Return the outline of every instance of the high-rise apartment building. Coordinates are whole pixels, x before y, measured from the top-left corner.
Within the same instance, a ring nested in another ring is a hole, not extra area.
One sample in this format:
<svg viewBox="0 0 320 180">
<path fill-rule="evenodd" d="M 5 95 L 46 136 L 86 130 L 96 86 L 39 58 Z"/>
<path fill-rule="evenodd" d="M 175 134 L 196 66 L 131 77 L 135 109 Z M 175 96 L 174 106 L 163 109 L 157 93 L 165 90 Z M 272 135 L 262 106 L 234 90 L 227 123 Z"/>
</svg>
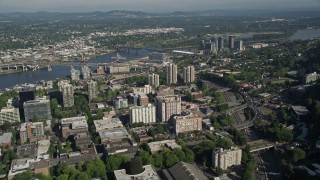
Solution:
<svg viewBox="0 0 320 180">
<path fill-rule="evenodd" d="M 172 119 L 173 116 L 181 114 L 181 97 L 177 95 L 172 95 L 168 96 L 157 96 L 156 99 L 156 111 L 158 119 L 162 120 L 160 121 L 162 122 L 166 122 Z"/>
<path fill-rule="evenodd" d="M 222 50 L 224 47 L 224 41 L 223 37 L 219 37 L 218 40 L 218 50 Z"/>
<path fill-rule="evenodd" d="M 91 73 L 91 70 L 89 66 L 85 65 L 81 67 L 83 78 L 85 80 L 86 80 L 90 79 L 91 75 L 90 77 Z"/>
<path fill-rule="evenodd" d="M 196 131 L 196 130 L 201 131 L 202 129 L 202 117 L 190 112 L 185 112 L 178 116 L 174 116 L 173 119 L 174 132 L 177 134 L 185 132 Z"/>
<path fill-rule="evenodd" d="M 243 45 L 243 41 L 242 40 L 238 40 L 236 41 L 235 42 L 235 49 L 239 51 L 240 51 L 244 50 Z"/>
<path fill-rule="evenodd" d="M 230 36 L 229 37 L 228 45 L 229 49 L 234 49 L 235 38 L 236 37 L 232 35 Z"/>
<path fill-rule="evenodd" d="M 160 84 L 159 83 L 159 75 L 157 74 L 152 74 L 148 75 L 148 84 L 151 86 L 153 86 L 157 88 L 157 86 L 158 88 Z"/>
<path fill-rule="evenodd" d="M 195 79 L 195 70 L 194 66 L 187 66 L 189 67 L 184 67 L 183 72 L 183 78 L 185 83 L 192 83 Z"/>
<path fill-rule="evenodd" d="M 89 101 L 90 103 L 92 99 L 97 97 L 98 96 L 97 83 L 96 81 L 90 80 L 92 81 L 88 82 L 88 91 Z"/>
<path fill-rule="evenodd" d="M 212 156 L 213 158 L 212 164 L 214 167 L 218 167 L 222 169 L 222 170 L 226 170 L 229 167 L 235 165 L 241 165 L 242 151 L 240 148 L 234 147 L 229 148 L 231 149 L 225 149 L 225 150 L 221 148 L 214 151 Z"/>
<path fill-rule="evenodd" d="M 26 101 L 23 105 L 25 117 L 25 120 L 28 121 L 32 120 L 35 118 L 40 121 L 51 120 L 52 118 L 51 113 L 50 102 L 49 97 L 45 96 L 44 97 L 38 98 L 34 99 L 36 100 Z"/>
<path fill-rule="evenodd" d="M 61 90 L 63 98 L 63 106 L 66 107 L 73 107 L 74 105 L 74 89 L 73 85 L 69 84 L 64 84 L 61 86 Z"/>
<path fill-rule="evenodd" d="M 167 84 L 173 84 L 177 83 L 177 65 L 176 65 L 172 63 L 171 63 L 167 65 L 166 70 L 167 80 Z"/>
<path fill-rule="evenodd" d="M 75 69 L 72 65 L 71 68 L 71 72 L 70 70 L 71 74 L 71 78 L 73 81 L 77 81 L 80 80 L 80 70 Z"/>
<path fill-rule="evenodd" d="M 141 122 L 150 124 L 151 123 L 155 123 L 156 121 L 156 108 L 153 104 L 149 104 L 145 106 L 136 106 L 130 107 L 130 122 L 131 126 L 132 124 Z"/>
<path fill-rule="evenodd" d="M 25 123 L 21 124 L 20 129 L 20 138 L 21 144 L 23 144 L 29 140 L 29 141 L 38 137 L 43 137 L 44 135 L 44 131 L 43 122 L 37 122 L 31 123 L 33 122 L 27 122 L 29 123 Z"/>
<path fill-rule="evenodd" d="M 128 106 L 128 99 L 125 97 L 127 96 L 121 95 L 117 96 L 116 95 L 113 99 L 113 107 L 116 109 L 127 108 Z"/>
</svg>

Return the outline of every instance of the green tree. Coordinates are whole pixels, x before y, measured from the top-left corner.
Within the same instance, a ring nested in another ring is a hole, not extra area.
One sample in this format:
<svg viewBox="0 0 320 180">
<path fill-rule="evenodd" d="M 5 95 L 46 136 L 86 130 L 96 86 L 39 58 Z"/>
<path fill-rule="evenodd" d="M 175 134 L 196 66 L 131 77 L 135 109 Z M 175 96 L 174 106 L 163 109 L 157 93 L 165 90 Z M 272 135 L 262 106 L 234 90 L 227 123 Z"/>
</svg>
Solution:
<svg viewBox="0 0 320 180">
<path fill-rule="evenodd" d="M 70 177 L 66 174 L 62 174 L 60 175 L 55 179 L 58 180 L 68 180 L 69 178 Z"/>
<path fill-rule="evenodd" d="M 144 170 L 142 166 L 143 166 L 142 163 L 142 161 L 138 159 L 133 159 L 128 163 L 127 170 L 128 174 L 134 175 L 135 174 L 139 174 L 143 172 Z"/>
<path fill-rule="evenodd" d="M 128 162 L 130 159 L 130 158 L 126 156 L 122 156 L 117 154 L 112 154 L 114 155 L 109 156 L 107 160 L 106 161 L 106 168 L 107 172 L 113 172 L 113 171 L 121 168 L 119 167 L 123 167 L 127 161 Z"/>
<path fill-rule="evenodd" d="M 14 176 L 13 180 L 30 180 L 32 177 L 32 175 L 30 171 L 25 171 L 25 172 L 18 174 Z"/>
<path fill-rule="evenodd" d="M 295 163 L 300 160 L 301 160 L 305 159 L 306 155 L 305 151 L 299 148 L 296 148 L 288 150 L 288 154 L 289 158 L 288 159 Z"/>
<path fill-rule="evenodd" d="M 169 152 L 165 157 L 165 163 L 164 163 L 167 168 L 171 167 L 177 163 L 179 162 L 179 160 L 175 154 L 171 152 Z"/>
<path fill-rule="evenodd" d="M 164 159 L 162 154 L 159 154 L 157 153 L 153 155 L 152 156 L 154 160 L 154 163 L 155 167 L 162 169 L 163 165 L 163 163 Z"/>
</svg>

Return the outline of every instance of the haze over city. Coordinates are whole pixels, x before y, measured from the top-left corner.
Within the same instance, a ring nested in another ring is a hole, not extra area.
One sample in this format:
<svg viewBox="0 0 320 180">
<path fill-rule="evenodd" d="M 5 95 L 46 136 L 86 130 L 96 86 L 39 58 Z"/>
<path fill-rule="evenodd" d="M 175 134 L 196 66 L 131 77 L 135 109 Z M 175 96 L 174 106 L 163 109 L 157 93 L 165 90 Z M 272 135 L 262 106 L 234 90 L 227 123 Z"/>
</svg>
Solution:
<svg viewBox="0 0 320 180">
<path fill-rule="evenodd" d="M 275 9 L 316 9 L 320 7 L 320 0 L 306 0 L 302 1 L 298 0 L 283 0 L 279 1 L 275 0 L 226 0 L 222 1 L 218 0 L 203 0 L 199 1 L 191 0 L 164 0 L 160 1 L 140 0 L 127 0 L 109 1 L 93 0 L 89 1 L 85 0 L 70 0 L 66 1 L 62 0 L 27 0 L 29 1 L 21 0 L 0 0 L 0 13 L 15 12 L 34 12 L 41 11 L 64 12 L 81 12 L 98 11 L 121 10 L 136 10 L 150 12 L 158 12 L 181 11 L 193 11 L 213 9 L 266 9 L 270 10 Z"/>
</svg>

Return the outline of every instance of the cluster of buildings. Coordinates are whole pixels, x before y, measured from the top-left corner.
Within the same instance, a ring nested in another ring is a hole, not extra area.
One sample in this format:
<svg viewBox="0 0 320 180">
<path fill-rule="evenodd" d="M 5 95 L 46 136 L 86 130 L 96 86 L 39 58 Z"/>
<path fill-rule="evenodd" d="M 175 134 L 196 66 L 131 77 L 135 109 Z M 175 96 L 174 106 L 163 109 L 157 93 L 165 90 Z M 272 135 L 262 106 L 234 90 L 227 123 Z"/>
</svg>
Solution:
<svg viewBox="0 0 320 180">
<path fill-rule="evenodd" d="M 225 49 L 225 40 L 223 36 L 217 37 L 215 37 L 217 36 L 213 37 L 207 42 L 203 40 L 199 42 L 199 47 L 197 48 L 201 51 L 209 52 L 215 54 L 219 51 Z M 228 41 L 227 48 L 231 50 L 235 50 L 240 51 L 244 50 L 243 41 L 241 40 L 236 40 L 234 35 L 230 35 L 228 38 Z"/>
</svg>

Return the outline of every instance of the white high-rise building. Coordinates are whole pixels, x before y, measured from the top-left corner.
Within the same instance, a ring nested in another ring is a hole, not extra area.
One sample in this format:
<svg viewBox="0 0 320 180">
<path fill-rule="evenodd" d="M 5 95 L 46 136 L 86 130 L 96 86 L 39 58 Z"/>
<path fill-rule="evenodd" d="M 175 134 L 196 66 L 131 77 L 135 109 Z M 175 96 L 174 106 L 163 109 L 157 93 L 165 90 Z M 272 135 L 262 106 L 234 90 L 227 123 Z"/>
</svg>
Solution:
<svg viewBox="0 0 320 180">
<path fill-rule="evenodd" d="M 90 75 L 91 71 L 89 66 L 85 65 L 81 67 L 83 78 L 85 80 L 86 80 L 90 79 Z"/>
<path fill-rule="evenodd" d="M 172 63 L 168 64 L 166 68 L 167 80 L 167 84 L 173 84 L 177 83 L 177 65 L 176 65 Z"/>
<path fill-rule="evenodd" d="M 183 72 L 183 78 L 185 83 L 192 83 L 195 79 L 195 68 L 192 66 L 187 66 L 189 67 L 184 67 Z"/>
<path fill-rule="evenodd" d="M 157 74 L 150 74 L 152 75 L 148 75 L 148 83 L 150 86 L 159 87 L 160 83 L 159 85 L 159 75 Z"/>
<path fill-rule="evenodd" d="M 20 122 L 20 119 L 19 108 L 9 107 L 5 107 L 0 110 L 0 125 L 5 124 L 3 123 L 7 122 L 11 123 Z"/>
<path fill-rule="evenodd" d="M 235 147 L 231 147 L 231 149 L 227 149 L 225 150 L 221 148 L 214 151 L 213 152 L 213 158 L 212 165 L 215 167 L 219 167 L 223 170 L 225 170 L 229 167 L 235 165 L 241 165 L 242 151 L 240 148 Z"/>
<path fill-rule="evenodd" d="M 97 83 L 96 81 L 90 80 L 92 81 L 88 82 L 88 90 L 89 102 L 94 98 L 96 98 L 98 96 Z"/>
<path fill-rule="evenodd" d="M 156 108 L 157 116 L 161 121 L 162 122 L 166 122 L 170 120 L 174 115 L 178 115 L 181 114 L 181 97 L 177 95 L 172 95 L 168 96 L 157 96 L 156 99 Z"/>
<path fill-rule="evenodd" d="M 63 106 L 66 107 L 73 107 L 74 105 L 74 89 L 73 85 L 69 84 L 64 84 L 61 86 L 61 90 L 63 98 Z"/>
<path fill-rule="evenodd" d="M 132 124 L 141 122 L 149 124 L 151 123 L 155 123 L 156 121 L 156 108 L 153 104 L 149 104 L 145 106 L 136 106 L 130 107 L 130 122 L 131 126 Z"/>
<path fill-rule="evenodd" d="M 75 67 L 71 66 L 71 72 L 70 70 L 71 74 L 71 79 L 75 81 L 81 80 L 80 79 L 80 71 L 73 68 Z"/>
</svg>

